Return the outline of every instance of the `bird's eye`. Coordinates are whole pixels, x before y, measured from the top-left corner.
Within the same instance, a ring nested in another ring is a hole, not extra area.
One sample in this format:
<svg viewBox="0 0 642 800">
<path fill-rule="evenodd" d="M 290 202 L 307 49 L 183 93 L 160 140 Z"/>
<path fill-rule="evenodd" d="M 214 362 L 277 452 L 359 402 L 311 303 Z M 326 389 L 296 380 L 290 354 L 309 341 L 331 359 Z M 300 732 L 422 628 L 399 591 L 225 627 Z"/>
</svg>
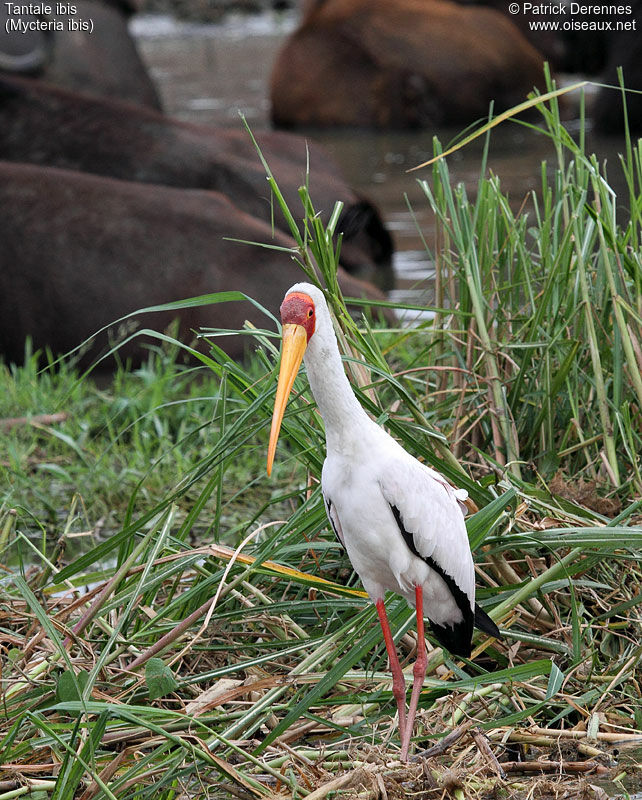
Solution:
<svg viewBox="0 0 642 800">
<path fill-rule="evenodd" d="M 311 318 L 313 315 L 313 310 L 311 309 L 309 309 L 307 314 L 308 318 Z"/>
</svg>

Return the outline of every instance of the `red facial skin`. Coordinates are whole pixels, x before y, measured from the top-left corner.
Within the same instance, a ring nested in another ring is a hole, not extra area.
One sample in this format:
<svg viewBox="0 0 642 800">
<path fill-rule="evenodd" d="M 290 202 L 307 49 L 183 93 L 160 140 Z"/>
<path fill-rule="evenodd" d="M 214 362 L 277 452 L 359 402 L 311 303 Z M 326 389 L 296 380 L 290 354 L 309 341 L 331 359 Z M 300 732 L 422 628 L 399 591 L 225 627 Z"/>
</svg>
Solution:
<svg viewBox="0 0 642 800">
<path fill-rule="evenodd" d="M 292 292 L 286 296 L 280 308 L 281 318 L 283 324 L 295 324 L 305 328 L 308 343 L 315 330 L 315 323 L 316 319 L 314 302 L 307 294 L 300 292 Z"/>
</svg>

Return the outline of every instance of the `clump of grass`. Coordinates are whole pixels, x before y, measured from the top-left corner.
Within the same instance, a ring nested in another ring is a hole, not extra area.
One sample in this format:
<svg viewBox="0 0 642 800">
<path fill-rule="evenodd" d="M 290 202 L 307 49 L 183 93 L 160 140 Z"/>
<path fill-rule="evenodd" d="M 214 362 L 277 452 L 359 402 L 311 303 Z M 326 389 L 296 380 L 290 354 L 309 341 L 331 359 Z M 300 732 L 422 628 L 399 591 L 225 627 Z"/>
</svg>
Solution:
<svg viewBox="0 0 642 800">
<path fill-rule="evenodd" d="M 596 484 L 625 501 L 642 491 L 639 454 L 642 450 L 642 255 L 642 143 L 634 144 L 627 135 L 620 165 L 604 165 L 586 151 L 583 133 L 576 142 L 562 126 L 556 100 L 541 106 L 544 132 L 556 146 L 556 164 L 542 164 L 540 191 L 529 194 L 516 212 L 497 176 L 480 177 L 475 198 L 469 198 L 464 185 L 452 186 L 445 159 L 434 162 L 432 181 L 419 181 L 438 220 L 441 246 L 437 254 L 437 306 L 430 344 L 417 358 L 435 370 L 426 380 L 426 398 L 438 419 L 454 421 L 448 435 L 455 452 L 464 454 L 468 460 L 487 465 L 492 453 L 495 468 L 507 469 L 515 479 L 551 479 L 556 471 Z M 624 203 L 609 184 L 607 168 L 622 170 L 629 193 Z"/>
<path fill-rule="evenodd" d="M 387 788 L 430 792 L 434 794 L 523 789 L 523 783 L 487 778 L 488 757 L 465 735 L 457 766 L 479 775 L 399 770 L 388 762 L 397 746 L 390 719 L 395 707 L 377 620 L 327 525 L 319 485 L 324 436 L 303 376 L 283 424 L 280 454 L 270 483 L 263 474 L 277 354 L 269 334 L 255 332 L 263 350 L 246 366 L 231 361 L 212 339 L 209 353 L 186 350 L 207 373 L 196 380 L 174 359 L 157 356 L 136 373 L 120 372 L 108 390 L 61 371 L 38 375 L 32 360 L 9 376 L 24 407 L 41 414 L 72 405 L 75 413 L 53 432 L 23 427 L 3 436 L 50 459 L 62 452 L 69 487 L 116 490 L 118 458 L 135 467 L 135 481 L 114 504 L 112 536 L 100 540 L 87 491 L 87 515 L 70 498 L 64 516 L 57 493 L 42 480 L 30 495 L 27 474 L 12 484 L 21 459 L 5 473 L 11 482 L 0 513 L 0 544 L 6 566 L 0 589 L 3 647 L 0 797 L 143 799 L 148 798 L 305 796 L 318 786 Z M 302 234 L 291 213 L 297 256 L 310 281 L 324 278 L 349 372 L 362 404 L 410 450 L 469 491 L 478 508 L 466 521 L 478 571 L 478 599 L 503 629 L 503 642 L 479 639 L 471 661 L 456 660 L 432 646 L 416 744 L 428 746 L 463 725 L 486 732 L 497 755 L 503 748 L 559 748 L 561 740 L 573 739 L 578 760 L 598 757 L 600 746 L 642 740 L 642 707 L 636 671 L 641 658 L 640 530 L 636 472 L 616 450 L 618 473 L 613 472 L 604 435 L 590 442 L 601 416 L 586 405 L 598 393 L 588 337 L 590 317 L 598 346 L 614 341 L 618 323 L 585 303 L 567 314 L 571 297 L 582 298 L 581 270 L 624 315 L 627 331 L 640 321 L 597 275 L 597 259 L 609 257 L 621 298 L 638 301 L 617 263 L 639 262 L 637 232 L 610 251 L 614 229 L 599 221 L 582 186 L 590 168 L 559 169 L 561 195 L 544 196 L 530 233 L 524 216 L 512 214 L 495 178 L 482 178 L 474 203 L 448 185 L 446 168 L 440 163 L 426 192 L 443 224 L 442 302 L 435 323 L 409 344 L 408 330 L 382 331 L 350 318 L 334 278 L 340 242 L 333 220 L 323 229 L 304 187 Z M 603 452 L 626 508 L 611 517 L 546 492 L 533 469 L 515 469 L 530 436 L 533 462 L 543 473 L 547 443 L 564 460 L 553 408 L 569 385 L 585 440 L 580 451 L 596 465 L 595 448 Z M 404 658 L 413 660 L 412 614 L 400 597 L 388 598 L 389 616 Z M 630 369 L 623 344 L 620 359 L 598 353 L 607 410 L 614 419 L 615 365 L 621 365 L 620 392 Z M 80 520 L 94 546 L 71 560 L 59 548 Z M 55 510 L 37 547 L 31 536 L 41 503 Z M 556 393 L 539 422 L 539 381 Z M 244 496 L 255 501 L 245 514 L 229 515 L 232 501 Z M 537 313 L 548 291 L 559 308 L 557 315 Z M 437 362 L 439 380 L 425 378 L 427 357 Z M 551 108 L 552 135 L 569 146 Z M 536 370 L 538 379 L 516 369 L 511 362 Z M 555 280 L 547 270 L 568 258 Z M 332 784 L 333 776 L 349 769 L 352 777 Z M 267 168 L 276 202 L 285 205 Z M 628 392 L 632 421 L 640 410 Z M 561 342 L 569 331 L 581 341 Z M 57 408 L 41 403 L 47 392 Z"/>
<path fill-rule="evenodd" d="M 27 349 L 22 367 L 0 365 L 0 380 L 4 389 L 0 402 L 2 504 L 13 509 L 21 529 L 32 543 L 43 536 L 53 539 L 68 515 L 74 497 L 79 532 L 98 525 L 101 539 L 110 535 L 122 524 L 122 518 L 153 506 L 179 476 L 190 474 L 195 464 L 211 455 L 211 427 L 225 429 L 226 418 L 235 419 L 235 409 L 226 403 L 227 381 L 199 363 L 185 364 L 174 350 L 158 344 L 137 368 L 120 364 L 109 377 L 86 378 L 66 361 L 41 365 L 42 355 Z M 228 528 L 245 519 L 256 507 L 257 494 L 243 496 L 247 476 L 254 465 L 254 442 L 239 450 L 226 469 L 227 480 L 217 484 L 217 495 L 206 504 L 211 513 L 225 517 Z M 264 367 L 257 360 L 247 371 L 257 381 L 264 375 Z M 195 498 L 189 488 L 181 495 L 180 514 Z M 67 559 L 78 551 L 69 537 Z M 263 489 L 264 499 L 269 499 L 269 489 Z"/>
</svg>

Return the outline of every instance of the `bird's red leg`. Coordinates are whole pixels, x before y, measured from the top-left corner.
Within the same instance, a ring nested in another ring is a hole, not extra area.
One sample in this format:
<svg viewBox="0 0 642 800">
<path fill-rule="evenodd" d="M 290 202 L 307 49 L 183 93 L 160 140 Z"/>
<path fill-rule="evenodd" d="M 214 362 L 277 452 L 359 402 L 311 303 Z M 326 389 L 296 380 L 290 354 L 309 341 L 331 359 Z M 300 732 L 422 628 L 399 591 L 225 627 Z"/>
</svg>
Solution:
<svg viewBox="0 0 642 800">
<path fill-rule="evenodd" d="M 398 722 L 400 737 L 403 742 L 405 736 L 406 724 L 406 709 L 405 705 L 406 695 L 406 685 L 404 675 L 401 668 L 392 635 L 387 618 L 383 599 L 379 598 L 376 602 L 376 607 L 380 622 L 387 651 L 393 680 L 393 686 L 392 691 L 397 703 L 399 720 Z"/>
<path fill-rule="evenodd" d="M 427 659 L 425 643 L 423 607 L 423 591 L 421 586 L 415 586 L 415 590 L 417 625 L 417 658 L 413 668 L 413 686 L 405 730 L 402 734 L 402 741 L 401 760 L 406 762 L 414 725 L 414 721 L 420 695 L 427 667 Z"/>
</svg>

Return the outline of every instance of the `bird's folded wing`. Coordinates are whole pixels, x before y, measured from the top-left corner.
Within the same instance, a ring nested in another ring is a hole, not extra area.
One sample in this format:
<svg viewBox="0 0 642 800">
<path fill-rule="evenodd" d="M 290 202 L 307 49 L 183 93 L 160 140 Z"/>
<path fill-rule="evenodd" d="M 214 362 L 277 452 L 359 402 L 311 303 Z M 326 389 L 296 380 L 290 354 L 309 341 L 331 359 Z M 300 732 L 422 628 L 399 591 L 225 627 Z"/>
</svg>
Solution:
<svg viewBox="0 0 642 800">
<path fill-rule="evenodd" d="M 410 457 L 385 466 L 377 477 L 384 499 L 398 514 L 404 530 L 412 536 L 414 548 L 421 557 L 434 563 L 452 578 L 460 589 L 472 600 L 474 596 L 474 567 L 463 515 L 454 491 L 440 475 Z"/>
</svg>

